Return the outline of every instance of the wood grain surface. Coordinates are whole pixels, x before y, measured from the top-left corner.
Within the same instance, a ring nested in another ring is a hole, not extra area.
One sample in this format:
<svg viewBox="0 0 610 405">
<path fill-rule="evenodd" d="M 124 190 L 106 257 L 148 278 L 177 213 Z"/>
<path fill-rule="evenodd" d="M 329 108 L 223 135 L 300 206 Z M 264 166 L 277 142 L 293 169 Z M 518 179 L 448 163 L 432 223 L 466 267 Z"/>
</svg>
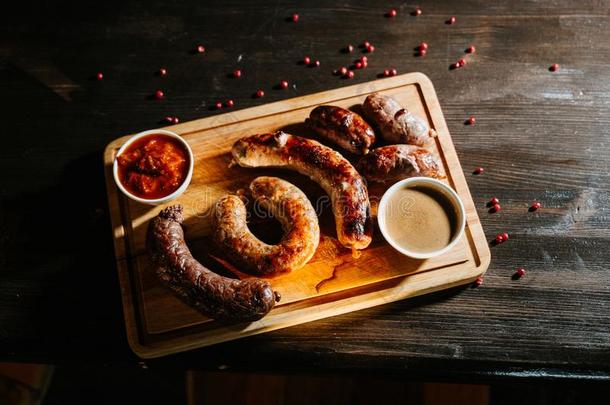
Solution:
<svg viewBox="0 0 610 405">
<path fill-rule="evenodd" d="M 367 69 L 356 71 L 354 84 L 374 79 L 384 68 L 423 72 L 433 81 L 488 240 L 506 230 L 511 241 L 492 248 L 493 260 L 481 288 L 455 290 L 405 302 L 395 303 L 169 358 L 158 363 L 182 367 L 356 371 L 364 369 L 400 374 L 497 377 L 516 376 L 609 378 L 610 374 L 610 170 L 610 31 L 610 4 L 606 1 L 490 2 L 482 0 L 419 2 L 423 12 L 419 18 L 408 15 L 416 3 L 373 3 L 366 1 L 288 3 L 275 1 L 145 2 L 109 0 L 95 5 L 23 1 L 6 7 L 0 26 L 0 85 L 2 90 L 3 146 L 0 152 L 0 356 L 7 360 L 56 361 L 137 362 L 126 342 L 113 254 L 100 152 L 116 136 L 158 126 L 165 115 L 174 115 L 185 121 L 221 113 L 208 108 L 217 100 L 235 99 L 235 110 L 351 84 L 331 73 L 357 56 L 340 53 L 342 47 L 368 40 L 376 44 Z M 501 199 L 503 210 L 489 215 L 484 204 L 493 195 Z M 306 54 L 321 61 L 321 68 L 307 68 L 297 63 Z M 416 57 L 413 50 L 422 40 L 430 44 L 426 57 Z M 468 62 L 462 69 L 449 70 L 449 65 L 464 55 Z M 152 100 L 148 97 L 159 87 L 167 93 L 164 101 Z M 516 267 L 526 267 L 527 275 L 519 280 L 511 279 Z M 226 77 L 238 66 L 245 72 L 239 81 Z M 533 200 L 539 200 L 544 208 L 531 213 L 526 210 Z M 191 53 L 199 42 L 208 48 L 203 56 Z M 391 20 L 382 15 L 394 5 L 399 15 Z M 280 80 L 290 80 L 289 90 L 273 89 Z M 295 11 L 301 15 L 296 25 L 284 20 Z M 471 176 L 476 166 L 486 167 L 485 175 Z M 258 88 L 266 90 L 264 99 L 251 98 Z M 477 117 L 475 126 L 463 125 L 470 114 Z M 471 43 L 478 49 L 472 56 L 463 53 Z M 160 66 L 168 69 L 167 78 L 155 75 Z M 91 80 L 97 71 L 104 71 L 104 81 Z M 455 25 L 443 24 L 451 14 L 458 18 Z M 561 65 L 557 73 L 547 70 L 553 62 Z"/>
</svg>

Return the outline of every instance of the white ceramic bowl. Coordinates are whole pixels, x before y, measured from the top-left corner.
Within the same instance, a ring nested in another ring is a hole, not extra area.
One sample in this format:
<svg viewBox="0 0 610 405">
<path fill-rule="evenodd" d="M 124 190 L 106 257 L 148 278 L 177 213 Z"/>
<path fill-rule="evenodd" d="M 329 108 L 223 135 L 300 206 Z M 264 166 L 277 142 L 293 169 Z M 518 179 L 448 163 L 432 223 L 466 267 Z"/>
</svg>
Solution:
<svg viewBox="0 0 610 405">
<path fill-rule="evenodd" d="M 186 141 L 176 133 L 170 131 L 158 129 L 141 132 L 129 138 L 125 144 L 118 151 L 113 164 L 113 172 L 115 183 L 122 193 L 133 200 L 144 204 L 155 205 L 166 203 L 178 197 L 186 190 L 192 179 L 194 164 L 194 159 L 192 149 Z M 180 187 L 170 194 L 164 197 L 156 199 L 149 199 L 138 197 L 127 190 L 122 184 L 118 175 L 118 157 L 134 142 L 143 137 L 155 134 L 161 134 L 166 135 L 178 140 L 185 148 L 188 154 L 189 160 L 189 166 L 187 175 Z"/>
<path fill-rule="evenodd" d="M 458 194 L 450 187 L 444 183 L 438 180 L 426 177 L 413 177 L 399 181 L 393 185 L 385 192 L 380 201 L 378 208 L 378 222 L 380 230 L 386 240 L 394 249 L 407 256 L 418 259 L 425 259 L 435 257 L 443 254 L 455 246 L 464 233 L 466 220 L 466 214 L 464 206 Z M 397 190 L 406 187 L 413 187 L 415 186 L 424 186 L 436 192 L 441 196 L 445 198 L 450 205 L 455 209 L 457 226 L 457 231 L 455 231 L 451 240 L 446 246 L 440 249 L 428 252 L 413 252 L 397 244 L 395 240 L 390 237 L 387 231 L 385 218 L 387 213 L 387 205 L 390 198 Z"/>
</svg>

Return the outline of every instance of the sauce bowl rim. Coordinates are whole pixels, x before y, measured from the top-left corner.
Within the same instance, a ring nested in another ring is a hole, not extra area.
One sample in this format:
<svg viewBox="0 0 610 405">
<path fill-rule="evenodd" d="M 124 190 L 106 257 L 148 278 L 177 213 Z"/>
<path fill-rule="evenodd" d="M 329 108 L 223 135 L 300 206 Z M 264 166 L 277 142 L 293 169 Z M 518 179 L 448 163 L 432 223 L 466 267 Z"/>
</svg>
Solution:
<svg viewBox="0 0 610 405">
<path fill-rule="evenodd" d="M 140 132 L 130 137 L 118 150 L 115 156 L 113 164 L 113 175 L 115 183 L 121 192 L 132 200 L 145 204 L 152 205 L 156 205 L 168 202 L 180 196 L 187 188 L 191 181 L 194 169 L 194 158 L 192 150 L 189 144 L 178 134 L 174 132 L 162 129 L 154 129 Z M 166 135 L 178 140 L 185 148 L 189 157 L 189 166 L 186 177 L 180 186 L 173 192 L 164 197 L 153 199 L 148 199 L 137 196 L 127 190 L 120 181 L 118 173 L 118 157 L 134 142 L 146 136 L 155 134 Z"/>
<path fill-rule="evenodd" d="M 454 189 L 448 185 L 436 179 L 425 177 L 412 177 L 396 182 L 385 191 L 379 203 L 377 213 L 377 220 L 379 228 L 386 241 L 396 250 L 406 256 L 417 259 L 426 259 L 439 256 L 451 250 L 458 242 L 462 237 L 465 231 L 466 221 L 466 210 L 460 197 Z M 453 198 L 447 198 L 448 202 L 456 209 L 458 217 L 458 228 L 450 242 L 445 246 L 440 249 L 428 252 L 413 252 L 399 245 L 388 233 L 385 222 L 385 218 L 387 213 L 386 208 L 389 199 L 399 188 L 414 183 L 420 184 L 424 183 L 431 186 L 432 189 L 443 190 Z"/>
</svg>

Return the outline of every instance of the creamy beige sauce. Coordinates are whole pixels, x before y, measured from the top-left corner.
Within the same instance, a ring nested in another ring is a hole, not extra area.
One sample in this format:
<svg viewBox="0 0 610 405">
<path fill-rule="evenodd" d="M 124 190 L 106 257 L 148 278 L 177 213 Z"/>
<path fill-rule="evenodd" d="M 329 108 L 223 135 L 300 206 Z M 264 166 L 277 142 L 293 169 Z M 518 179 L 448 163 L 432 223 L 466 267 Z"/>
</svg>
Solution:
<svg viewBox="0 0 610 405">
<path fill-rule="evenodd" d="M 389 198 L 387 203 L 384 221 L 388 235 L 400 246 L 415 253 L 426 253 L 441 249 L 449 244 L 453 236 L 456 222 L 456 214 L 449 201 L 438 192 L 429 188 L 419 186 L 407 187 L 396 190 Z"/>
</svg>

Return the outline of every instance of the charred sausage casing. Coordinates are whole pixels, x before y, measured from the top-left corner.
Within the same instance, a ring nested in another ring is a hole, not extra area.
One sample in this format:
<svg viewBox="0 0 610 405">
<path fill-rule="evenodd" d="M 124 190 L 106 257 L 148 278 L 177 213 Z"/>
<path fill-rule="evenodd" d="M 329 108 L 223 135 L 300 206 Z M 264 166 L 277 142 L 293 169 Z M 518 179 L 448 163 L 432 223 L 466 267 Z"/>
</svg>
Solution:
<svg viewBox="0 0 610 405">
<path fill-rule="evenodd" d="M 394 182 L 408 177 L 423 176 L 437 178 L 442 177 L 441 172 L 441 166 L 439 161 L 433 153 L 426 149 L 418 146 L 400 144 L 402 145 L 390 145 L 374 149 L 367 155 L 362 157 L 358 163 L 357 167 L 361 174 L 370 182 Z"/>
<path fill-rule="evenodd" d="M 320 185 L 330 197 L 335 218 L 338 238 L 341 244 L 351 249 L 364 249 L 370 244 L 372 237 L 372 223 L 370 213 L 370 205 L 367 188 L 364 180 L 352 165 L 340 153 L 313 140 L 291 135 L 280 131 L 280 132 L 255 135 L 240 139 L 233 145 L 232 152 L 234 161 L 242 167 L 276 167 L 294 170 L 309 177 Z"/>
<path fill-rule="evenodd" d="M 242 280 L 227 278 L 219 275 L 206 268 L 193 257 L 185 242 L 183 229 L 181 225 L 183 221 L 182 206 L 176 205 L 164 209 L 154 218 L 150 221 L 147 236 L 147 248 L 159 278 L 187 303 L 207 316 L 222 321 L 255 321 L 266 315 L 273 307 L 280 295 L 273 291 L 269 282 L 259 279 L 250 279 Z"/>
<path fill-rule="evenodd" d="M 254 274 L 267 275 L 299 269 L 311 259 L 319 243 L 320 233 L 316 212 L 307 197 L 299 188 L 284 180 L 274 177 L 257 177 L 250 185 L 249 189 L 255 205 L 272 214 L 281 224 L 285 233 L 280 243 L 273 245 L 266 244 L 251 233 L 246 223 L 247 215 L 245 203 L 237 195 L 227 195 L 220 198 L 215 205 L 212 216 L 214 240 L 227 254 L 232 261 Z"/>
<path fill-rule="evenodd" d="M 329 141 L 352 153 L 360 155 L 368 153 L 371 146 L 375 141 L 375 135 L 372 129 L 361 116 L 349 110 L 335 106 L 324 105 L 317 107 L 311 111 L 309 119 L 305 121 L 318 133 L 320 137 Z"/>
<path fill-rule="evenodd" d="M 363 108 L 365 116 L 369 122 L 378 128 L 385 142 L 393 144 L 410 144 L 419 146 L 423 146 L 435 135 L 435 131 L 430 129 L 425 121 L 411 113 L 401 106 L 394 98 L 376 93 L 373 93 L 366 98 L 363 104 Z"/>
</svg>

